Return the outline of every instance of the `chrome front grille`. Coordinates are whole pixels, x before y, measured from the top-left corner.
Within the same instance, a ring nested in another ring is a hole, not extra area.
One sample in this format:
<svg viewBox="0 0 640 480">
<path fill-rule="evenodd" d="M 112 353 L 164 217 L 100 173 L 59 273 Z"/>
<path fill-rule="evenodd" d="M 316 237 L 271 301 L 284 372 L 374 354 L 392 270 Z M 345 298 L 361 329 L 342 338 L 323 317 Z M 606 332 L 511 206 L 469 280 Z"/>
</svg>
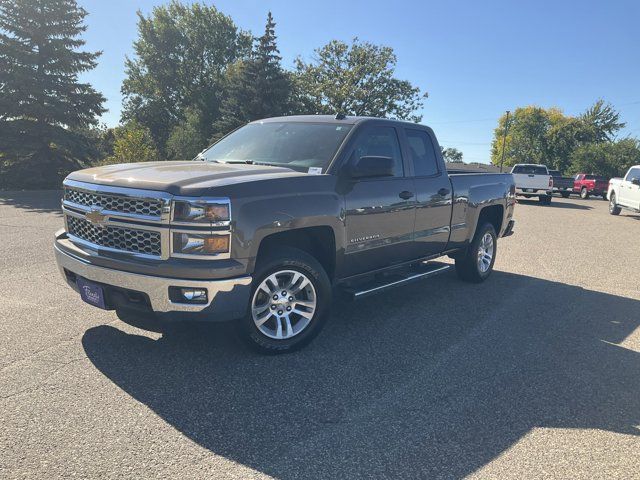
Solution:
<svg viewBox="0 0 640 480">
<path fill-rule="evenodd" d="M 160 218 L 162 213 L 163 203 L 161 199 L 155 199 L 137 198 L 125 195 L 121 195 L 99 192 L 90 192 L 75 188 L 65 187 L 64 192 L 64 200 L 74 204 L 89 207 L 98 207 L 104 210 L 129 214 L 156 217 Z"/>
<path fill-rule="evenodd" d="M 157 231 L 140 230 L 140 229 L 109 226 L 101 226 L 95 225 L 84 219 L 69 215 L 66 220 L 69 234 L 79 239 L 95 245 L 121 251 L 147 255 L 161 257 L 161 233 Z"/>
</svg>

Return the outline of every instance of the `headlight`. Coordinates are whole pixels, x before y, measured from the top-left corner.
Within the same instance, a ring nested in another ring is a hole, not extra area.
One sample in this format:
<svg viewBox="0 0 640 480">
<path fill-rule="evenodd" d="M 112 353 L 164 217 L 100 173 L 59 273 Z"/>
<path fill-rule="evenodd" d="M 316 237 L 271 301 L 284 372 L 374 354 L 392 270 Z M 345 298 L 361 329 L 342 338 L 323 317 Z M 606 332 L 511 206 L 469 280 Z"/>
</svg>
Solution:
<svg viewBox="0 0 640 480">
<path fill-rule="evenodd" d="M 216 255 L 222 253 L 227 253 L 229 250 L 229 234 L 223 234 L 221 235 L 201 233 L 181 233 L 175 232 L 173 235 L 173 252 L 179 254 L 206 255 Z"/>
<path fill-rule="evenodd" d="M 230 217 L 229 206 L 227 203 L 221 203 L 193 200 L 195 201 L 175 201 L 174 206 L 173 220 L 178 222 L 201 223 L 205 224 L 210 223 L 224 222 L 229 221 Z"/>
</svg>

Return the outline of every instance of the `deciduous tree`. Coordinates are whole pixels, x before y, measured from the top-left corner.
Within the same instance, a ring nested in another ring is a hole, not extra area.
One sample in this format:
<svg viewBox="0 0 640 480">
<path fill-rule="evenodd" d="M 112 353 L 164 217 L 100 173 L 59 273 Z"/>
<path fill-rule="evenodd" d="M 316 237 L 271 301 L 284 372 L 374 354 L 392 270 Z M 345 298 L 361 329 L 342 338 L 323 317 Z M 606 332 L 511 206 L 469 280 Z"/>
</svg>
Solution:
<svg viewBox="0 0 640 480">
<path fill-rule="evenodd" d="M 451 163 L 463 163 L 463 153 L 456 148 L 451 147 L 446 148 L 441 147 L 442 154 L 445 161 Z"/>
<path fill-rule="evenodd" d="M 619 113 L 610 105 L 599 99 L 596 103 L 579 116 L 568 116 L 556 108 L 545 109 L 540 107 L 532 106 L 517 108 L 510 118 L 508 132 L 505 145 L 505 165 L 509 166 L 519 163 L 532 163 L 545 164 L 561 171 L 569 170 L 574 159 L 573 154 L 579 147 L 585 147 L 584 153 L 597 151 L 586 147 L 593 144 L 609 143 L 614 139 L 617 132 L 626 125 L 620 121 Z M 502 115 L 494 134 L 491 153 L 492 163 L 499 164 L 502 154 L 506 121 L 506 115 Z"/>
<path fill-rule="evenodd" d="M 184 4 L 174 0 L 170 4 L 155 7 L 149 16 L 138 13 L 138 38 L 134 43 L 135 57 L 126 59 L 126 77 L 122 87 L 124 98 L 123 121 L 134 119 L 149 129 L 154 140 L 164 155 L 167 140 L 174 127 L 185 121 L 187 110 L 198 111 L 202 116 L 201 125 L 206 125 L 207 131 L 201 132 L 205 139 L 211 135 L 212 125 L 219 117 L 220 104 L 224 96 L 224 73 L 228 66 L 249 53 L 251 44 L 251 36 L 237 28 L 232 19 L 211 6 L 200 3 Z"/>
<path fill-rule="evenodd" d="M 296 84 L 300 109 L 308 113 L 360 115 L 404 119 L 418 122 L 423 117 L 416 113 L 423 105 L 424 94 L 407 80 L 401 80 L 395 77 L 396 55 L 391 47 L 374 45 L 368 42 L 361 42 L 356 37 L 351 45 L 335 40 L 315 51 L 315 56 L 311 62 L 305 62 L 301 57 L 296 60 Z"/>
<path fill-rule="evenodd" d="M 148 128 L 133 120 L 123 126 L 119 127 L 114 130 L 114 136 L 113 155 L 105 159 L 103 164 L 126 163 L 153 161 L 159 160 L 159 154 Z"/>
<path fill-rule="evenodd" d="M 580 146 L 572 153 L 571 161 L 570 173 L 587 173 L 599 175 L 609 178 L 617 176 L 622 176 L 628 169 L 632 165 L 640 164 L 640 145 L 637 139 L 627 138 L 618 141 L 612 142 L 590 143 Z"/>
</svg>

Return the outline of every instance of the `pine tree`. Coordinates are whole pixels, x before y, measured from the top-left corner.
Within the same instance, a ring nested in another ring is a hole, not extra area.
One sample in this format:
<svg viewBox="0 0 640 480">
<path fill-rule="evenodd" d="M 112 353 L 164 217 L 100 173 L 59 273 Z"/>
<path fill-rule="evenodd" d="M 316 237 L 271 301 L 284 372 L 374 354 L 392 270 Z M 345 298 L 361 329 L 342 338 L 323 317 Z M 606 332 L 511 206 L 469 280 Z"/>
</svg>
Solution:
<svg viewBox="0 0 640 480">
<path fill-rule="evenodd" d="M 292 83 L 289 74 L 282 69 L 275 31 L 275 23 L 269 11 L 264 34 L 258 38 L 249 59 L 241 61 L 230 68 L 227 74 L 227 95 L 221 107 L 221 118 L 215 125 L 216 136 L 220 136 L 247 122 L 262 118 L 289 114 L 291 109 Z"/>
<path fill-rule="evenodd" d="M 60 176 L 82 165 L 91 148 L 86 138 L 78 132 L 97 123 L 97 117 L 106 110 L 101 106 L 106 99 L 89 85 L 78 81 L 78 74 L 94 68 L 100 52 L 94 53 L 78 51 L 85 43 L 80 37 L 87 27 L 82 23 L 88 12 L 78 6 L 75 0 L 0 0 L 0 176 L 0 182 L 6 184 L 21 183 L 25 186 L 56 185 Z"/>
</svg>

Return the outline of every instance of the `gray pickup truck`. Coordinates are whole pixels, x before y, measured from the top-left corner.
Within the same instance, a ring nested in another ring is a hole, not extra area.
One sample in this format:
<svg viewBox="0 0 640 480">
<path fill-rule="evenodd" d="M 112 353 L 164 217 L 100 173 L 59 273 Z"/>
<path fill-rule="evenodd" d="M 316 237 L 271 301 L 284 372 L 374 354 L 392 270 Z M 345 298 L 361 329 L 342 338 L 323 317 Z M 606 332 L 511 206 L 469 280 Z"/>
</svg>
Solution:
<svg viewBox="0 0 640 480">
<path fill-rule="evenodd" d="M 166 327 L 184 320 L 235 321 L 246 340 L 263 353 L 289 352 L 309 342 L 325 324 L 334 293 L 341 291 L 356 299 L 447 271 L 452 265 L 432 260 L 445 255 L 455 259 L 456 272 L 464 281 L 481 282 L 490 275 L 496 258 L 497 238 L 512 234 L 514 225 L 515 184 L 510 174 L 448 174 L 432 129 L 421 125 L 383 119 L 337 116 L 303 116 L 265 119 L 241 127 L 207 149 L 194 160 L 110 165 L 73 172 L 65 179 L 62 206 L 65 228 L 56 234 L 55 255 L 64 279 L 88 304 L 114 311 L 124 320 L 145 316 Z"/>
</svg>

